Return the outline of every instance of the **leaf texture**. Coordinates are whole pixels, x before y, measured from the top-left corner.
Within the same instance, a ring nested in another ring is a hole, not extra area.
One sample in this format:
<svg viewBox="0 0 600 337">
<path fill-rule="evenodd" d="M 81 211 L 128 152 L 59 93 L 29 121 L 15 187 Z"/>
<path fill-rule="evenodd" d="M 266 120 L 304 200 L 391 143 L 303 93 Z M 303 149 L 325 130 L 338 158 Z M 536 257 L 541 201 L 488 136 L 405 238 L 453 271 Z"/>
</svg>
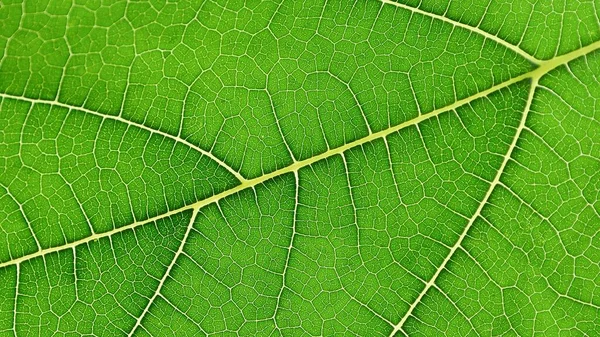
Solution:
<svg viewBox="0 0 600 337">
<path fill-rule="evenodd" d="M 593 1 L 409 1 L 171 1 L 1 1 L 0 7 L 0 336 L 574 336 L 600 336 L 600 5 Z"/>
</svg>

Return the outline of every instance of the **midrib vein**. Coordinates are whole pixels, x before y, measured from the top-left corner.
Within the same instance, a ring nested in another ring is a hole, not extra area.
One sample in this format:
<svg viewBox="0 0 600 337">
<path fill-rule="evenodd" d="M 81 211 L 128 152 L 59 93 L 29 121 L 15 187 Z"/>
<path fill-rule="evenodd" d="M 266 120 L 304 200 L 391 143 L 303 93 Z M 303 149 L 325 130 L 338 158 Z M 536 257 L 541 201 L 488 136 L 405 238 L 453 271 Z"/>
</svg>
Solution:
<svg viewBox="0 0 600 337">
<path fill-rule="evenodd" d="M 151 218 L 126 225 L 107 232 L 97 234 L 60 246 L 48 248 L 35 252 L 7 262 L 0 263 L 0 268 L 20 263 L 27 260 L 54 252 L 69 248 L 134 228 L 190 209 L 201 208 L 247 188 L 252 188 L 270 179 L 297 171 L 301 168 L 311 165 L 316 162 L 342 153 L 350 149 L 389 135 L 407 127 L 414 125 L 431 118 L 488 95 L 494 92 L 526 79 L 538 80 L 542 76 L 551 70 L 570 61 L 600 48 L 600 40 L 592 44 L 556 58 L 541 63 L 536 69 L 491 87 L 474 95 L 457 101 L 449 105 L 421 115 L 413 119 L 381 131 L 372 134 L 339 147 L 327 151 L 323 153 L 301 161 L 297 161 L 288 166 L 256 178 L 245 180 L 239 185 L 210 197 Z M 35 101 L 30 99 L 15 97 L 0 93 L 0 97 L 5 97 Z"/>
</svg>

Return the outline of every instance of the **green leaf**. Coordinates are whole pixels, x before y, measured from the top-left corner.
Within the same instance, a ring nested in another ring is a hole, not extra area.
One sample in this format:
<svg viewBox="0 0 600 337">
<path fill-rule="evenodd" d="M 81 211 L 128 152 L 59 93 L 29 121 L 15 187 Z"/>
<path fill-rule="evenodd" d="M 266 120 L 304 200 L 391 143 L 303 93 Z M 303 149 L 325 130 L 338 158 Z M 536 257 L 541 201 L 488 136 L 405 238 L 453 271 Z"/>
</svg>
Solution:
<svg viewBox="0 0 600 337">
<path fill-rule="evenodd" d="M 165 2 L 5 0 L 0 5 L 0 336 L 197 336 L 201 335 L 238 336 L 589 336 L 600 335 L 600 5 L 590 0 L 550 1 L 476 0 L 251 1 Z"/>
</svg>

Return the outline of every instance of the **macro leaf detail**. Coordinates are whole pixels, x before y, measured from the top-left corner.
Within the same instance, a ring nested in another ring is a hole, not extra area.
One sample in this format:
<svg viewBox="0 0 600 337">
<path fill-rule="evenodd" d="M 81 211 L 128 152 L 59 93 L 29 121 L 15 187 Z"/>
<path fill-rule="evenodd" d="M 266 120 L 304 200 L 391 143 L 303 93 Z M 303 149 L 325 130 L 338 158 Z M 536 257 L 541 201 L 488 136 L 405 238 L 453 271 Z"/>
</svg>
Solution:
<svg viewBox="0 0 600 337">
<path fill-rule="evenodd" d="M 340 336 L 600 336 L 600 7 L 593 1 L 441 1 L 437 0 L 301 1 L 24 1 L 0 1 L 0 336 Z"/>
</svg>

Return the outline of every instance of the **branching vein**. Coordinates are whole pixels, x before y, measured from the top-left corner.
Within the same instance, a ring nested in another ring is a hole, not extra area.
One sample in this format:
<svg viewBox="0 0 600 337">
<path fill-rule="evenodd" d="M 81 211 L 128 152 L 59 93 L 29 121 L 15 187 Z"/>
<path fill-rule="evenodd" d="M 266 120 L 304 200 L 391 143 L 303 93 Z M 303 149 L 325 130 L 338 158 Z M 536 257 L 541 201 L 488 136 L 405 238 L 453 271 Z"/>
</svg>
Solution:
<svg viewBox="0 0 600 337">
<path fill-rule="evenodd" d="M 461 245 L 464 239 L 475 221 L 480 215 L 482 210 L 486 204 L 499 181 L 516 145 L 520 135 L 525 126 L 525 123 L 529 112 L 539 78 L 535 77 L 532 81 L 526 105 L 519 125 L 516 130 L 515 135 L 511 143 L 500 167 L 494 179 L 490 185 L 482 201 L 464 229 L 460 236 L 443 261 L 419 295 L 399 322 L 394 328 L 390 336 L 394 336 L 401 329 L 416 307 L 434 284 L 439 275 L 443 271 L 455 252 Z"/>
</svg>

